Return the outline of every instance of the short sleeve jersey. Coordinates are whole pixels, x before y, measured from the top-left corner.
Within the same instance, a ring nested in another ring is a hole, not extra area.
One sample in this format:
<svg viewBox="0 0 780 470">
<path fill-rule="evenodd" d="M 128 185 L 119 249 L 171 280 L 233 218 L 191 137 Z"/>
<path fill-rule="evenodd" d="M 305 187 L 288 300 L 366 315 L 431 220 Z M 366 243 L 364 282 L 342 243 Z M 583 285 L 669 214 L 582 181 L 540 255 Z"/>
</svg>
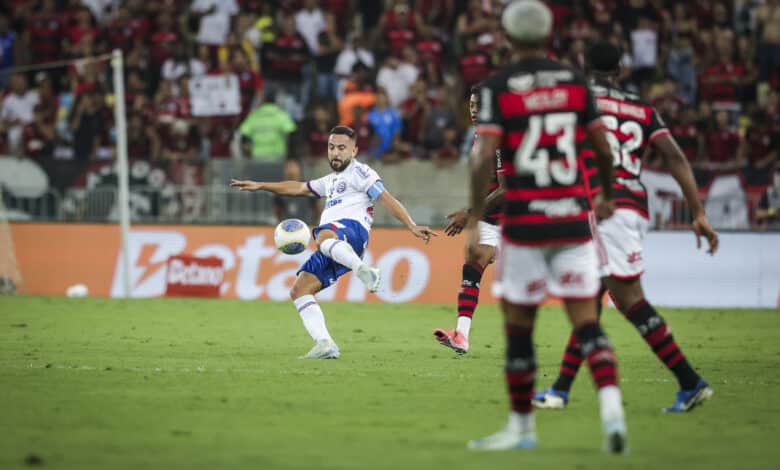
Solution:
<svg viewBox="0 0 780 470">
<path fill-rule="evenodd" d="M 531 246 L 556 245 L 584 242 L 591 239 L 589 218 L 590 204 L 578 158 L 590 128 L 602 125 L 592 94 L 580 72 L 554 61 L 543 58 L 530 58 L 511 64 L 486 81 L 482 87 L 477 131 L 479 135 L 491 133 L 499 136 L 503 171 L 506 181 L 506 200 L 503 213 L 503 239 L 511 244 Z"/>
<path fill-rule="evenodd" d="M 615 180 L 613 184 L 615 207 L 634 210 L 644 217 L 648 218 L 648 204 L 646 190 L 640 180 L 642 157 L 654 140 L 664 135 L 669 135 L 670 131 L 656 110 L 651 106 L 640 101 L 637 96 L 601 82 L 591 82 L 590 87 L 593 93 L 607 131 L 607 138 L 612 149 L 615 172 Z M 587 182 L 593 193 L 598 192 L 600 185 L 595 167 L 594 155 L 592 149 L 586 149 L 583 153 L 584 164 L 588 175 Z"/>
<path fill-rule="evenodd" d="M 365 164 L 353 161 L 347 168 L 340 172 L 333 172 L 323 177 L 308 181 L 307 186 L 316 197 L 326 197 L 325 207 L 321 215 L 320 225 L 331 223 L 339 220 L 346 219 L 354 220 L 361 224 L 366 230 L 370 230 L 373 219 L 373 203 L 385 189 L 377 172 Z"/>
</svg>

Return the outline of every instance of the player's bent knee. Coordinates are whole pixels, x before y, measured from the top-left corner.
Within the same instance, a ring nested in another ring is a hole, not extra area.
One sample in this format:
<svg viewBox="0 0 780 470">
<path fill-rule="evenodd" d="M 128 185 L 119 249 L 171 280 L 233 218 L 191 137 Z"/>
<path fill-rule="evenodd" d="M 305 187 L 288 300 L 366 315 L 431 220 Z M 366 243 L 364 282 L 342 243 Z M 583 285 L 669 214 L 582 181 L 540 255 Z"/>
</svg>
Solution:
<svg viewBox="0 0 780 470">
<path fill-rule="evenodd" d="M 492 262 L 495 254 L 495 249 L 487 245 L 478 245 L 475 247 L 468 247 L 466 255 L 466 262 L 472 264 L 477 264 L 484 268 Z"/>
</svg>

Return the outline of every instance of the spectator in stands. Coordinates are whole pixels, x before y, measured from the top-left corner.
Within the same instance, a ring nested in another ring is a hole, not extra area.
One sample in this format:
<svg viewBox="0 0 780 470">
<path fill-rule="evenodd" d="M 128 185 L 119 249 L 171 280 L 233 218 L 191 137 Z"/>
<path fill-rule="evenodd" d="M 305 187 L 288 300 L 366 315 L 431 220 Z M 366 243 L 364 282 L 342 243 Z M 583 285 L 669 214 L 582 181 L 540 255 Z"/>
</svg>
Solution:
<svg viewBox="0 0 780 470">
<path fill-rule="evenodd" d="M 359 63 L 363 65 L 366 69 L 373 69 L 375 65 L 375 60 L 373 52 L 365 47 L 363 37 L 358 33 L 351 33 L 349 36 L 344 48 L 337 57 L 334 71 L 340 78 L 345 79 L 352 75 L 355 65 Z"/>
<path fill-rule="evenodd" d="M 315 59 L 317 75 L 317 83 L 316 92 L 317 96 L 321 98 L 336 99 L 338 95 L 339 79 L 335 71 L 337 60 L 343 48 L 343 41 L 339 33 L 337 23 L 333 14 L 329 12 L 324 15 L 325 23 L 325 29 L 319 34 L 318 41 L 319 49 L 316 54 Z"/>
<path fill-rule="evenodd" d="M 477 40 L 474 36 L 470 36 L 465 39 L 465 50 L 459 59 L 458 64 L 458 68 L 462 84 L 462 92 L 459 94 L 464 97 L 468 96 L 470 88 L 487 78 L 492 73 L 491 59 L 486 53 L 478 48 Z"/>
<path fill-rule="evenodd" d="M 330 131 L 336 124 L 336 122 L 326 105 L 321 103 L 314 106 L 311 117 L 305 125 L 303 133 L 303 137 L 305 141 L 303 155 L 305 160 L 309 162 L 320 160 L 327 156 L 327 148 Z"/>
<path fill-rule="evenodd" d="M 357 120 L 354 115 L 355 109 L 361 109 L 365 111 L 373 107 L 376 101 L 376 93 L 370 75 L 370 70 L 360 62 L 356 62 L 351 78 L 343 81 L 343 93 L 341 98 L 338 103 L 339 119 L 340 124 L 345 125 L 349 125 Z"/>
<path fill-rule="evenodd" d="M 206 44 L 212 46 L 218 46 L 224 43 L 230 30 L 232 17 L 238 13 L 239 9 L 236 0 L 194 0 L 191 5 L 189 13 L 193 19 L 198 25 L 197 41 L 202 44 Z"/>
<path fill-rule="evenodd" d="M 379 69 L 376 80 L 377 86 L 385 89 L 391 107 L 399 109 L 404 100 L 409 96 L 411 86 L 417 79 L 419 75 L 419 70 L 417 66 L 411 63 L 401 60 L 395 56 L 389 56 L 386 60 L 383 66 Z"/>
<path fill-rule="evenodd" d="M 394 0 L 390 8 L 386 9 L 375 31 L 373 42 L 377 48 L 393 56 L 400 58 L 404 48 L 413 46 L 417 38 L 425 27 L 418 15 L 412 10 L 408 0 Z"/>
<path fill-rule="evenodd" d="M 71 132 L 73 136 L 73 154 L 75 159 L 81 162 L 96 160 L 98 155 L 97 151 L 100 146 L 102 134 L 107 131 L 104 110 L 104 97 L 98 89 L 91 89 L 81 94 L 76 98 L 69 121 Z"/>
<path fill-rule="evenodd" d="M 443 84 L 442 57 L 444 50 L 444 45 L 440 35 L 436 34 L 432 28 L 426 28 L 421 34 L 415 46 L 415 48 L 419 55 L 419 59 L 421 74 L 425 79 L 428 84 L 437 86 Z"/>
<path fill-rule="evenodd" d="M 319 52 L 319 34 L 324 31 L 326 26 L 325 19 L 322 10 L 319 8 L 317 0 L 304 0 L 302 7 L 294 16 L 296 28 L 304 39 L 309 49 L 310 55 L 317 55 Z"/>
<path fill-rule="evenodd" d="M 780 171 L 775 171 L 773 175 L 773 184 L 768 187 L 761 199 L 755 212 L 756 223 L 761 227 L 765 229 L 771 229 L 776 230 L 780 229 Z"/>
<path fill-rule="evenodd" d="M 0 88 L 4 88 L 8 82 L 8 69 L 15 64 L 15 52 L 19 45 L 16 34 L 10 27 L 8 17 L 0 12 Z"/>
<path fill-rule="evenodd" d="M 402 125 L 401 117 L 397 110 L 390 106 L 389 98 L 385 89 L 379 88 L 376 97 L 376 103 L 373 109 L 369 111 L 367 119 L 372 128 L 373 135 L 375 136 L 374 143 L 371 153 L 374 159 L 382 160 L 386 153 L 390 151 L 396 141 L 400 140 Z"/>
<path fill-rule="evenodd" d="M 411 96 L 404 101 L 400 108 L 403 121 L 403 131 L 402 136 L 403 140 L 417 146 L 422 146 L 424 138 L 423 127 L 431 111 L 432 107 L 436 104 L 434 99 L 428 96 L 428 86 L 424 79 L 419 79 L 411 86 Z"/>
<path fill-rule="evenodd" d="M 177 42 L 173 47 L 173 55 L 167 59 L 162 65 L 161 74 L 162 79 L 174 82 L 184 75 L 191 77 L 205 75 L 207 70 L 206 65 L 197 58 L 193 58 L 185 44 L 181 42 Z"/>
<path fill-rule="evenodd" d="M 490 34 L 499 27 L 496 16 L 492 15 L 490 11 L 484 8 L 484 3 L 480 0 L 469 0 L 466 11 L 460 14 L 457 19 L 455 30 L 455 36 L 462 50 L 469 40 L 473 39 L 475 43 L 478 36 L 484 34 Z M 464 49 L 468 52 L 468 47 Z"/>
<path fill-rule="evenodd" d="M 419 0 L 415 2 L 416 12 L 424 24 L 430 27 L 440 30 L 451 30 L 455 17 L 456 4 L 455 0 Z"/>
<path fill-rule="evenodd" d="M 254 24 L 255 19 L 252 15 L 246 14 L 240 14 L 236 16 L 236 31 L 228 34 L 228 40 L 217 50 L 218 64 L 227 64 L 230 60 L 233 49 L 238 48 L 242 49 L 245 53 L 250 69 L 256 72 L 260 72 L 259 54 L 261 45 L 261 34 Z"/>
<path fill-rule="evenodd" d="M 696 109 L 692 106 L 685 106 L 681 108 L 678 121 L 670 123 L 671 127 L 671 131 L 681 149 L 693 167 L 704 160 L 703 150 L 705 146 L 704 138 L 704 130 L 697 120 Z"/>
<path fill-rule="evenodd" d="M 304 93 L 303 83 L 304 73 L 304 68 L 310 59 L 309 49 L 303 37 L 297 32 L 294 17 L 289 15 L 283 19 L 281 31 L 276 35 L 273 43 L 264 45 L 263 48 L 268 66 L 265 70 L 266 80 L 266 86 L 274 96 L 279 96 L 280 101 L 284 103 L 286 111 L 297 118 L 302 117 L 302 110 L 307 106 L 307 98 Z"/>
<path fill-rule="evenodd" d="M 275 101 L 275 96 L 270 90 L 266 90 L 262 103 L 249 114 L 241 124 L 240 131 L 243 141 L 244 152 L 254 160 L 266 162 L 282 162 L 288 155 L 289 141 L 290 137 L 297 127 L 289 113 L 277 105 Z"/>
<path fill-rule="evenodd" d="M 757 13 L 758 46 L 757 57 L 760 69 L 760 79 L 765 82 L 773 79 L 777 79 L 780 72 L 780 0 L 766 0 L 766 2 L 758 8 Z"/>
<path fill-rule="evenodd" d="M 670 122 L 677 122 L 680 110 L 685 102 L 679 95 L 677 89 L 677 84 L 673 78 L 667 77 L 662 82 L 659 93 L 652 99 L 651 103 L 659 112 L 664 119 Z"/>
<path fill-rule="evenodd" d="M 6 140 L 8 144 L 8 151 L 12 154 L 18 154 L 22 141 L 22 133 L 24 126 L 33 122 L 34 118 L 34 108 L 39 102 L 39 96 L 36 91 L 28 89 L 27 79 L 24 74 L 16 73 L 11 76 L 10 81 L 10 91 L 3 99 L 0 109 L 0 131 L 6 134 Z"/>
<path fill-rule="evenodd" d="M 160 158 L 161 140 L 152 123 L 145 119 L 143 115 L 139 113 L 130 113 L 127 120 L 127 140 L 128 158 L 133 159 L 141 159 L 156 160 Z"/>
<path fill-rule="evenodd" d="M 458 133 L 456 128 L 452 127 L 449 127 L 444 130 L 442 145 L 430 152 L 430 160 L 438 167 L 446 167 L 454 165 L 459 161 L 460 151 L 458 145 Z"/>
<path fill-rule="evenodd" d="M 68 21 L 66 15 L 57 12 L 54 0 L 42 0 L 38 9 L 28 20 L 28 25 L 25 32 L 26 40 L 30 48 L 32 63 L 39 63 L 55 61 L 61 59 L 62 40 Z"/>
<path fill-rule="evenodd" d="M 457 118 L 449 102 L 450 97 L 447 88 L 442 86 L 436 92 L 432 106 L 423 123 L 422 138 L 423 136 L 423 146 L 429 151 L 439 148 L 444 143 L 444 132 L 448 129 L 453 128 L 457 129 Z M 460 152 L 457 159 L 459 158 Z"/>
<path fill-rule="evenodd" d="M 197 160 L 200 141 L 196 127 L 190 123 L 188 119 L 175 119 L 168 128 L 167 133 L 162 140 L 162 159 L 170 161 L 186 161 L 193 162 Z"/>
<path fill-rule="evenodd" d="M 705 69 L 699 76 L 700 100 L 712 103 L 720 107 L 726 107 L 730 109 L 738 109 L 739 87 L 743 82 L 743 78 L 745 74 L 745 67 L 734 59 L 732 43 L 724 38 L 717 41 L 718 61 Z"/>
<path fill-rule="evenodd" d="M 646 16 L 639 16 L 636 29 L 631 30 L 630 34 L 632 49 L 632 54 L 633 80 L 641 90 L 645 90 L 649 83 L 653 78 L 655 73 L 658 57 L 658 33 L 653 22 Z"/>
<path fill-rule="evenodd" d="M 93 43 L 97 36 L 98 31 L 94 24 L 90 10 L 86 7 L 81 7 L 74 13 L 75 23 L 69 27 L 67 33 L 67 40 L 65 43 L 65 51 L 72 57 L 84 57 L 79 54 L 82 41 L 88 39 Z"/>
<path fill-rule="evenodd" d="M 371 149 L 374 137 L 372 125 L 368 121 L 367 114 L 369 110 L 359 106 L 356 106 L 353 111 L 354 119 L 350 122 L 349 126 L 355 130 L 356 136 L 356 144 L 358 153 L 357 157 L 365 162 L 371 158 Z"/>
<path fill-rule="evenodd" d="M 767 185 L 770 181 L 771 171 L 778 161 L 778 154 L 780 150 L 780 135 L 773 132 L 772 123 L 768 114 L 762 110 L 757 110 L 751 118 L 751 123 L 747 129 L 740 150 L 740 161 L 747 163 L 751 179 L 748 183 Z"/>
<path fill-rule="evenodd" d="M 241 118 L 245 117 L 254 107 L 262 101 L 262 92 L 264 85 L 263 79 L 259 73 L 250 67 L 250 61 L 244 49 L 240 48 L 235 48 L 232 53 L 229 69 L 225 70 L 226 73 L 232 73 L 236 75 L 239 81 L 239 86 L 241 101 Z"/>
<path fill-rule="evenodd" d="M 735 127 L 729 124 L 729 113 L 723 109 L 715 113 L 714 121 L 706 136 L 707 148 L 705 155 L 708 157 L 707 167 L 712 170 L 720 170 L 733 169 L 739 167 L 738 152 L 740 144 L 740 137 Z"/>
<path fill-rule="evenodd" d="M 154 31 L 149 39 L 149 83 L 152 90 L 157 89 L 158 84 L 162 67 L 166 60 L 173 57 L 174 44 L 182 40 L 181 35 L 175 27 L 171 15 L 163 11 L 157 16 Z"/>
<path fill-rule="evenodd" d="M 23 132 L 23 142 L 21 154 L 26 157 L 38 159 L 45 159 L 53 156 L 54 145 L 56 134 L 54 123 L 48 119 L 46 108 L 39 103 L 34 110 L 34 118 L 33 122 L 25 126 Z"/>
<path fill-rule="evenodd" d="M 198 148 L 198 159 L 204 161 L 215 159 L 225 159 L 231 157 L 231 146 L 233 141 L 235 125 L 235 120 L 231 117 L 199 117 L 196 122 L 200 144 Z"/>
</svg>

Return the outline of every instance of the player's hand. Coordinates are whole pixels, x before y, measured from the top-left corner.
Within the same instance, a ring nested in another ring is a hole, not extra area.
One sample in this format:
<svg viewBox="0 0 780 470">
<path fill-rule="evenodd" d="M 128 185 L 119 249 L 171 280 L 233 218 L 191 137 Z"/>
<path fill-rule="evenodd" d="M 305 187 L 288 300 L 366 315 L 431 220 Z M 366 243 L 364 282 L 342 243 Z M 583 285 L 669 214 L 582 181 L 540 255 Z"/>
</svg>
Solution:
<svg viewBox="0 0 780 470">
<path fill-rule="evenodd" d="M 599 195 L 596 199 L 594 205 L 594 210 L 598 221 L 610 218 L 613 214 L 615 210 L 615 204 L 614 200 L 610 199 L 605 199 Z"/>
<path fill-rule="evenodd" d="M 702 214 L 694 218 L 692 225 L 692 229 L 696 236 L 697 249 L 701 249 L 701 238 L 702 236 L 706 238 L 709 246 L 707 253 L 711 255 L 714 255 L 718 248 L 719 244 L 719 240 L 718 235 L 708 222 L 706 215 Z"/>
<path fill-rule="evenodd" d="M 248 180 L 238 180 L 232 179 L 229 186 L 238 188 L 241 191 L 255 191 L 260 189 L 260 183 Z"/>
<path fill-rule="evenodd" d="M 451 213 L 445 217 L 450 220 L 448 224 L 444 229 L 446 236 L 455 236 L 459 234 L 465 227 L 468 221 L 468 213 L 465 209 Z"/>
<path fill-rule="evenodd" d="M 424 240 L 426 244 L 429 242 L 432 236 L 439 236 L 428 227 L 426 226 L 415 226 L 410 229 L 415 236 Z"/>
</svg>

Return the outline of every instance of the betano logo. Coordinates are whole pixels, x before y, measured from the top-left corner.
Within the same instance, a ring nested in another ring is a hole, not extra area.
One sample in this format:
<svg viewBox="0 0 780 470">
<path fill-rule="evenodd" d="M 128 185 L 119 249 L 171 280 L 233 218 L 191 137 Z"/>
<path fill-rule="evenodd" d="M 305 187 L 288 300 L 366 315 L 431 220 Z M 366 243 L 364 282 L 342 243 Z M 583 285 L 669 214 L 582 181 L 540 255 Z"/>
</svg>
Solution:
<svg viewBox="0 0 780 470">
<path fill-rule="evenodd" d="M 164 295 L 166 282 L 166 262 L 170 256 L 187 254 L 198 257 L 219 257 L 223 262 L 225 276 L 221 288 L 221 296 L 249 299 L 289 300 L 289 291 L 298 269 L 311 254 L 311 249 L 293 256 L 280 253 L 274 246 L 271 237 L 263 234 L 246 236 L 237 248 L 220 243 L 208 243 L 194 247 L 183 232 L 172 230 L 132 230 L 129 239 L 129 259 L 132 297 L 154 297 Z M 370 249 L 365 253 L 364 260 L 380 269 L 384 277 L 377 295 L 380 300 L 387 302 L 409 302 L 421 295 L 429 285 L 431 269 L 428 255 L 415 248 L 402 246 L 392 248 L 384 252 L 378 260 L 374 260 Z M 346 293 L 337 297 L 337 290 L 334 286 L 321 292 L 317 297 L 321 300 L 343 300 L 357 302 L 366 300 L 367 292 L 363 284 L 355 277 L 342 280 L 348 283 Z M 123 274 L 121 255 L 117 254 L 110 296 L 121 296 L 123 292 L 122 284 Z"/>
</svg>

